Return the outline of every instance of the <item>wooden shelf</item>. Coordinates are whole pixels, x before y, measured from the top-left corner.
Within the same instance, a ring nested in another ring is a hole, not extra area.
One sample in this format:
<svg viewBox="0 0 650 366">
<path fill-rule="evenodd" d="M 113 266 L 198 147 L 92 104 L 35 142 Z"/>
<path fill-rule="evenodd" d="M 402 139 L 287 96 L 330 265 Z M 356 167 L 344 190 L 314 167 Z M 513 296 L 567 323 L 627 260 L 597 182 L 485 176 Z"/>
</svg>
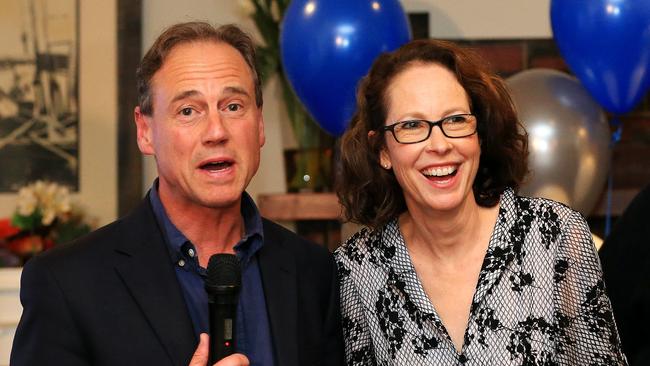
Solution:
<svg viewBox="0 0 650 366">
<path fill-rule="evenodd" d="M 262 216 L 272 220 L 286 221 L 305 220 L 340 220 L 342 217 L 342 208 L 335 193 L 284 193 L 282 194 L 261 194 L 258 198 L 258 205 Z"/>
<path fill-rule="evenodd" d="M 335 193 L 282 193 L 280 194 L 263 194 L 258 197 L 258 204 L 260 211 L 263 216 L 272 220 L 288 221 L 305 220 L 342 220 L 342 208 Z M 612 215 L 615 216 L 621 215 L 630 202 L 638 192 L 638 189 L 615 189 L 612 193 Z M 604 192 L 593 211 L 589 216 L 604 216 L 606 212 L 606 192 Z"/>
</svg>

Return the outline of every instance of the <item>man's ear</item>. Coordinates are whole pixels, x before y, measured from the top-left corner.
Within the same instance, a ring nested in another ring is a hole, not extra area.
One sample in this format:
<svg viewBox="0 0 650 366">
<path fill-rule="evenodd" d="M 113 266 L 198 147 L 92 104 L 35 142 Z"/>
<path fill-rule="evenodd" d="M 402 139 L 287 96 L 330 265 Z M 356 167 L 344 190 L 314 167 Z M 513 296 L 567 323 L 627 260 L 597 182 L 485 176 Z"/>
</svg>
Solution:
<svg viewBox="0 0 650 366">
<path fill-rule="evenodd" d="M 148 155 L 155 155 L 155 151 L 153 145 L 152 134 L 152 130 L 150 125 L 151 121 L 151 117 L 147 116 L 141 112 L 140 106 L 136 106 L 134 110 L 134 118 L 136 126 L 137 132 L 137 143 L 140 150 L 143 154 Z"/>
</svg>

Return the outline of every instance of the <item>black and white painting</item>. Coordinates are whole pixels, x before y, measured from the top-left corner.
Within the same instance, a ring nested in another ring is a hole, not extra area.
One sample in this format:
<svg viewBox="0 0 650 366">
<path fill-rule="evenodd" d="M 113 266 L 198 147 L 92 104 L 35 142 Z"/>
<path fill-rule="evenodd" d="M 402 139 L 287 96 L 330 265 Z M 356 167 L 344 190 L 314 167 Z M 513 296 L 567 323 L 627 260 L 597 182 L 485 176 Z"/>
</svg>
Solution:
<svg viewBox="0 0 650 366">
<path fill-rule="evenodd" d="M 38 179 L 50 180 L 67 186 L 76 192 L 79 187 L 79 146 L 78 53 L 79 5 L 78 0 L 0 0 L 0 81 L 0 192 L 16 192 L 21 186 Z"/>
</svg>

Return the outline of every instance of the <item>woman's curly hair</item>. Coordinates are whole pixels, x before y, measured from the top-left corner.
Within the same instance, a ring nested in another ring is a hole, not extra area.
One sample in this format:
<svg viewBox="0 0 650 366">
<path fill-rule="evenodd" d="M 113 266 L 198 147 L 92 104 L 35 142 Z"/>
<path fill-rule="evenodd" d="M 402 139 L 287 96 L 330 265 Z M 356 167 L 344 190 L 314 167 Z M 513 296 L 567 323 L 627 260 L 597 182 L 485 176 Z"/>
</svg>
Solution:
<svg viewBox="0 0 650 366">
<path fill-rule="evenodd" d="M 478 206 L 491 207 L 498 203 L 500 196 L 507 187 L 518 189 L 528 171 L 527 164 L 527 135 L 518 119 L 514 104 L 503 80 L 491 71 L 483 60 L 474 53 L 451 42 L 427 39 L 412 41 L 393 52 L 381 54 L 374 62 L 368 74 L 361 80 L 357 94 L 357 109 L 341 141 L 341 166 L 337 180 L 337 194 L 343 206 L 347 220 L 371 227 L 381 226 L 406 210 L 403 192 L 392 171 L 388 171 L 380 167 L 379 155 L 386 142 L 384 133 L 378 131 L 386 122 L 388 101 L 387 90 L 396 75 L 415 64 L 439 64 L 451 71 L 469 95 L 471 112 L 477 117 L 477 130 L 481 148 L 480 164 L 473 186 L 474 195 Z"/>
</svg>

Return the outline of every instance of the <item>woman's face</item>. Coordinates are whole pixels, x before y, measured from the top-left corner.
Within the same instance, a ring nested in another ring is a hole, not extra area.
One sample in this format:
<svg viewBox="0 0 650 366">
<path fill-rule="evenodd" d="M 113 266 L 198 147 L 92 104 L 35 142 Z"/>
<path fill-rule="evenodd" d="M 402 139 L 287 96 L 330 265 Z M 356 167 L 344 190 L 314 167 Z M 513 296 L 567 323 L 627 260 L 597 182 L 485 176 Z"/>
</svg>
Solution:
<svg viewBox="0 0 650 366">
<path fill-rule="evenodd" d="M 385 132 L 386 146 L 380 153 L 380 161 L 383 167 L 391 167 L 403 191 L 406 203 L 410 210 L 418 208 L 425 210 L 447 211 L 456 209 L 466 204 L 475 204 L 472 185 L 478 170 L 480 155 L 480 147 L 477 133 L 461 138 L 446 138 L 438 126 L 434 126 L 428 139 L 419 143 L 407 144 L 399 144 L 390 132 Z M 471 113 L 468 95 L 452 73 L 444 67 L 435 63 L 416 63 L 399 73 L 388 87 L 387 94 L 388 107 L 386 125 L 401 121 L 416 119 L 435 121 L 452 115 Z"/>
</svg>

